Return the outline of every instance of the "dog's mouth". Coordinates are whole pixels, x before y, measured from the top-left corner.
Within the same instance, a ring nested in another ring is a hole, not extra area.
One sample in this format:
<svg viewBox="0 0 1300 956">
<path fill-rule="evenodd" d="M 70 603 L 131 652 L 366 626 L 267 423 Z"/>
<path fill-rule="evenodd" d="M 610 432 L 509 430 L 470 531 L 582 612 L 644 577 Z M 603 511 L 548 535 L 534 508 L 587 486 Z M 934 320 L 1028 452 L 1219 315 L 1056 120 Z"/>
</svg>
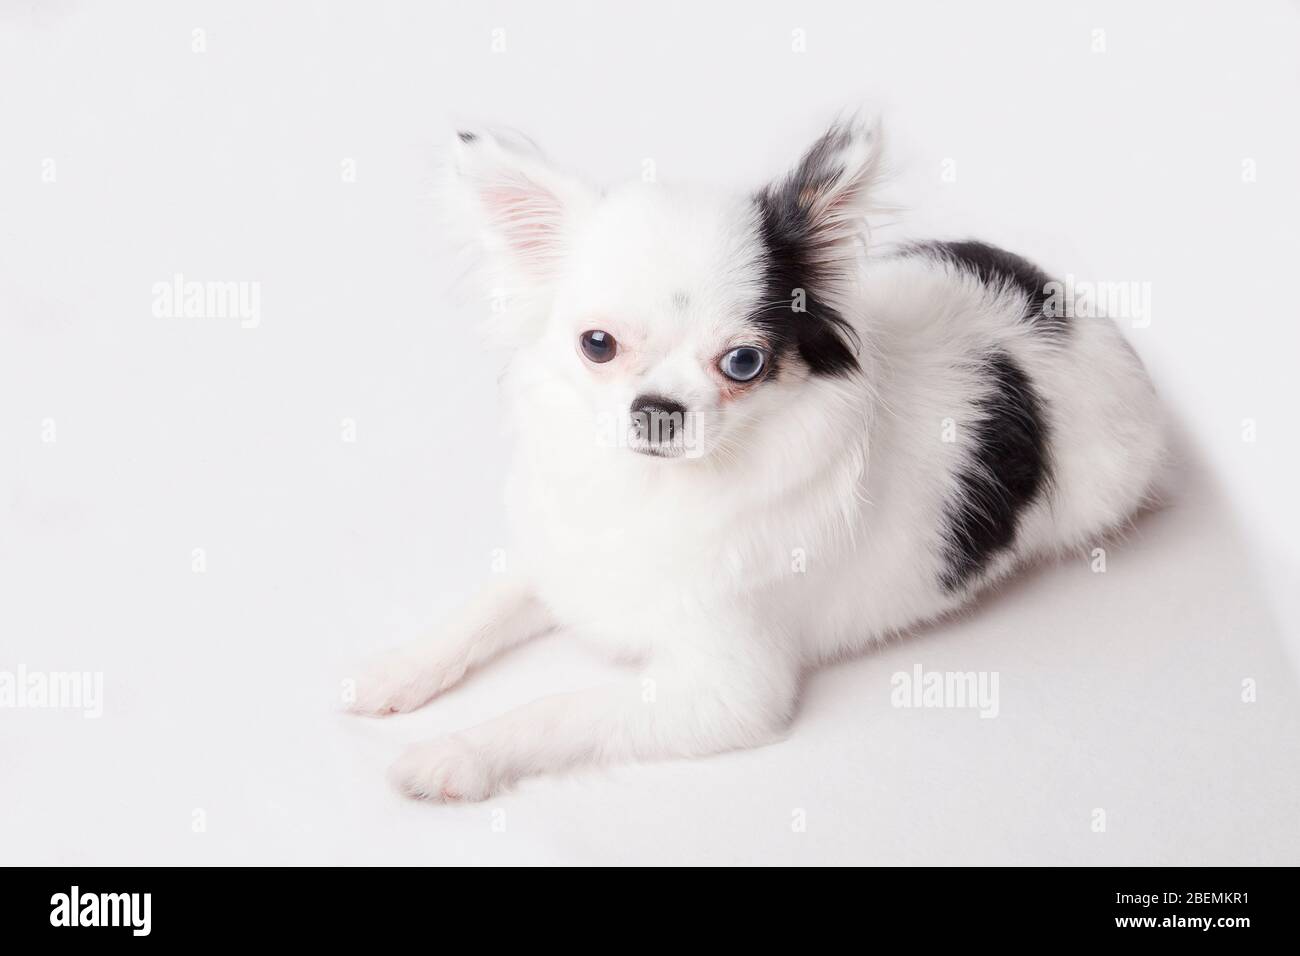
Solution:
<svg viewBox="0 0 1300 956">
<path fill-rule="evenodd" d="M 666 414 L 656 412 L 648 413 L 634 412 L 628 434 L 628 447 L 637 453 L 649 457 L 667 459 L 691 457 L 699 451 L 699 425 L 697 416 L 685 411 Z"/>
<path fill-rule="evenodd" d="M 686 451 L 682 446 L 644 445 L 632 445 L 632 450 L 638 454 L 649 457 L 667 459 L 683 457 Z"/>
</svg>

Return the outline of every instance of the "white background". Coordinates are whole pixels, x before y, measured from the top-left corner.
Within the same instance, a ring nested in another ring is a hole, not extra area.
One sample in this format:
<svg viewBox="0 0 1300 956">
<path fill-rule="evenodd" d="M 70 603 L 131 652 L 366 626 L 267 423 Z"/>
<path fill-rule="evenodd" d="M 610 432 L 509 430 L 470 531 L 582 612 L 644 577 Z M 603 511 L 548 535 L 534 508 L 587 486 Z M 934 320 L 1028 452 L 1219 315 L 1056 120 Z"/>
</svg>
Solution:
<svg viewBox="0 0 1300 956">
<path fill-rule="evenodd" d="M 0 709 L 0 861 L 15 863 L 447 863 L 451 862 L 1300 863 L 1296 601 L 1296 263 L 1300 261 L 1300 17 L 1291 3 L 1045 3 L 615 4 L 137 3 L 3 0 L 0 30 L 0 669 L 103 671 L 106 713 L 96 721 L 69 710 Z M 1127 330 L 1186 435 L 1178 485 L 1168 505 L 1109 548 L 1105 575 L 1082 560 L 1031 570 L 964 617 L 812 677 L 788 741 L 754 752 L 529 781 L 488 804 L 446 807 L 406 802 L 388 790 L 382 771 L 405 743 L 464 726 L 543 693 L 599 682 L 608 670 L 557 639 L 523 649 L 416 715 L 376 722 L 335 713 L 341 679 L 370 652 L 421 633 L 488 576 L 493 549 L 508 545 L 499 504 L 503 465 L 494 382 L 501 360 L 477 344 L 474 308 L 457 301 L 429 190 L 439 150 L 461 121 L 513 124 L 598 183 L 640 175 L 648 158 L 662 181 L 695 179 L 747 189 L 784 168 L 838 110 L 864 103 L 883 110 L 909 231 L 996 241 L 1078 279 L 1150 282 L 1151 325 Z M 1001 716 L 890 707 L 890 675 L 920 664 L 929 670 L 997 670 Z M 180 272 L 189 280 L 260 282 L 262 323 L 154 317 L 151 286 Z M 192 573 L 193 549 L 205 549 L 207 573 Z M 341 441 L 343 418 L 356 420 L 357 441 Z"/>
</svg>

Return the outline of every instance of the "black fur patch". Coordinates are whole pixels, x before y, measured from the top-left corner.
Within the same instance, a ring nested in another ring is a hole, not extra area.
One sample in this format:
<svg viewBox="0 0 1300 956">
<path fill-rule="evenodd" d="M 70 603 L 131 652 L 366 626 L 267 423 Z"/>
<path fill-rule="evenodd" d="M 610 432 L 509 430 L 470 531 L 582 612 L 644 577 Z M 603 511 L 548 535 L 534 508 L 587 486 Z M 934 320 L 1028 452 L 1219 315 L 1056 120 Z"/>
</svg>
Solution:
<svg viewBox="0 0 1300 956">
<path fill-rule="evenodd" d="M 478 137 L 475 133 L 466 131 L 458 131 L 457 135 L 461 142 L 468 144 L 476 141 Z"/>
<path fill-rule="evenodd" d="M 1041 402 L 1025 372 L 1005 352 L 995 351 L 984 357 L 991 388 L 976 405 L 978 420 L 959 431 L 959 440 L 971 447 L 972 459 L 957 476 L 958 494 L 946 509 L 945 556 L 947 566 L 940 579 L 946 591 L 960 590 L 986 567 L 990 560 L 1013 543 L 1020 517 L 1042 491 L 1049 479 L 1048 438 Z"/>
<path fill-rule="evenodd" d="M 1022 319 L 1053 334 L 1063 334 L 1069 329 L 1063 309 L 1048 307 L 1050 296 L 1047 286 L 1052 280 L 1050 276 L 1027 259 L 997 247 L 974 240 L 952 242 L 936 241 L 918 243 L 905 247 L 904 254 L 929 255 L 947 262 L 975 276 L 982 283 L 990 286 L 1005 285 L 1017 290 L 1025 296 L 1026 304 Z"/>
<path fill-rule="evenodd" d="M 764 189 L 755 199 L 759 214 L 760 235 L 764 249 L 763 266 L 765 274 L 761 305 L 750 320 L 760 326 L 774 344 L 774 367 L 778 365 L 783 351 L 795 350 L 814 374 L 831 376 L 853 374 L 860 370 L 856 352 L 860 345 L 853 327 L 818 294 L 830 277 L 816 233 L 803 198 L 810 192 L 826 188 L 839 172 L 833 157 L 844 146 L 850 131 L 836 127 L 816 143 L 789 177 Z M 795 309 L 796 290 L 802 290 L 802 309 Z"/>
</svg>

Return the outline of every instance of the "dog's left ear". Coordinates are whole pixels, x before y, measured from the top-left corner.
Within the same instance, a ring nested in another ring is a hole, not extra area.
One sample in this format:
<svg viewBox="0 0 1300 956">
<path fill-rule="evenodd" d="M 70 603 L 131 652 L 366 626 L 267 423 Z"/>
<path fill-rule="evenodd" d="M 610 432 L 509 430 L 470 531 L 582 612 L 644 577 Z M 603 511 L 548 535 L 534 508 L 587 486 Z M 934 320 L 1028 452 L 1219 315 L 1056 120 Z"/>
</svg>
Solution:
<svg viewBox="0 0 1300 956">
<path fill-rule="evenodd" d="M 766 271 L 764 304 L 756 318 L 774 340 L 792 342 L 811 372 L 822 375 L 843 375 L 858 372 L 860 343 L 854 328 L 841 311 L 857 274 L 867 228 L 866 215 L 873 207 L 873 194 L 882 170 L 881 136 L 878 123 L 849 122 L 835 125 L 813 144 L 790 174 L 760 191 L 756 198 Z"/>
<path fill-rule="evenodd" d="M 875 189 L 883 172 L 881 128 L 878 121 L 853 120 L 834 125 L 810 147 L 790 174 L 762 190 L 758 198 L 766 241 L 779 252 L 798 261 L 811 283 L 832 283 L 847 271 L 866 232 L 866 214 L 872 209 Z"/>
</svg>

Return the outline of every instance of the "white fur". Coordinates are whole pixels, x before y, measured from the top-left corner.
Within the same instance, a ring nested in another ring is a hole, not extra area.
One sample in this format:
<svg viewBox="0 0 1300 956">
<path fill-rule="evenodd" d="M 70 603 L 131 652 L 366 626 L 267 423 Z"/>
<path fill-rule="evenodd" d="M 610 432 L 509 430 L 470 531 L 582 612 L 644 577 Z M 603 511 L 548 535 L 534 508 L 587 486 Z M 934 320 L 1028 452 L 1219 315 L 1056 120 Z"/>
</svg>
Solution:
<svg viewBox="0 0 1300 956">
<path fill-rule="evenodd" d="M 1163 452 L 1161 413 L 1141 364 L 1109 320 L 1073 319 L 1070 336 L 1054 341 L 1018 319 L 1023 301 L 924 256 L 854 259 L 879 157 L 878 134 L 858 127 L 840 152 L 845 171 L 812 201 L 831 224 L 825 254 L 837 264 L 833 297 L 862 339 L 861 376 L 823 379 L 796 365 L 728 400 L 715 361 L 722 350 L 754 339 L 745 319 L 761 297 L 754 206 L 746 199 L 636 184 L 601 195 L 550 168 L 530 147 L 481 134 L 458 146 L 448 188 L 480 239 L 497 339 L 514 349 L 504 381 L 518 447 L 507 496 L 518 537 L 511 580 L 499 582 L 431 640 L 388 656 L 361 680 L 356 710 L 378 715 L 418 707 L 501 650 L 557 627 L 640 669 L 607 688 L 536 700 L 495 720 L 409 751 L 393 769 L 399 788 L 433 799 L 481 799 L 518 778 L 587 763 L 703 754 L 770 741 L 787 725 L 803 671 L 950 611 L 1027 559 L 1089 544 L 1130 518 L 1151 490 Z M 1015 542 L 971 588 L 951 594 L 942 588 L 944 514 L 966 446 L 943 441 L 944 421 L 970 422 L 983 384 L 976 356 L 995 345 L 1027 372 L 1048 410 L 1053 481 L 1020 522 Z M 646 456 L 624 442 L 632 398 L 647 392 L 671 395 L 698 416 L 690 452 L 671 460 Z M 610 331 L 623 349 L 613 363 L 592 366 L 577 350 L 578 335 L 590 327 Z"/>
</svg>

